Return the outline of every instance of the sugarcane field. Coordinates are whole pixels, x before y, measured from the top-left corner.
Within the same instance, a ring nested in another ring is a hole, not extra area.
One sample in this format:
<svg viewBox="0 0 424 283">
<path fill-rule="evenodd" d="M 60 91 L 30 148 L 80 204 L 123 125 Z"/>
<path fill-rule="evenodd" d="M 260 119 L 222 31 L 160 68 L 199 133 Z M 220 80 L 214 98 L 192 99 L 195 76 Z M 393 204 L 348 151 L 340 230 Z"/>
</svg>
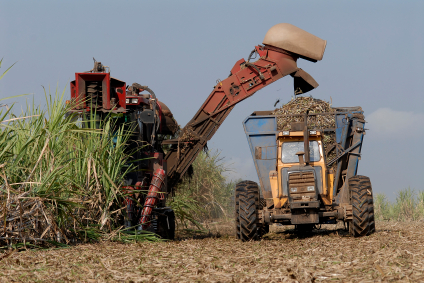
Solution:
<svg viewBox="0 0 424 283">
<path fill-rule="evenodd" d="M 262 3 L 179 2 L 101 1 L 85 2 L 5 2 L 1 4 L 0 85 L 0 282 L 424 282 L 424 197 L 421 144 L 424 137 L 424 98 L 420 82 L 424 77 L 424 17 L 424 2 L 305 2 L 273 1 Z"/>
</svg>

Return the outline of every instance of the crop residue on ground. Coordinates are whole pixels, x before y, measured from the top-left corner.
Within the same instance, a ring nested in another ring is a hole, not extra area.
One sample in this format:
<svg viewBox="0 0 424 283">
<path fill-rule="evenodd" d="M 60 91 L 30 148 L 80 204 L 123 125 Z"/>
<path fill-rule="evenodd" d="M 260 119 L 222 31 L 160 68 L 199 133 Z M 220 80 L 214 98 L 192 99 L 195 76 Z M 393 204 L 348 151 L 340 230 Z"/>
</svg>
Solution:
<svg viewBox="0 0 424 283">
<path fill-rule="evenodd" d="M 283 105 L 281 108 L 274 110 L 273 114 L 278 115 L 277 122 L 277 126 L 279 130 L 291 130 L 291 122 L 304 122 L 303 114 L 307 113 L 307 112 L 311 114 L 316 113 L 330 113 L 335 112 L 330 103 L 322 100 L 311 97 L 296 97 L 296 98 Z M 335 123 L 334 116 L 332 115 L 327 116 L 323 115 L 317 115 L 319 116 L 308 117 L 308 128 L 313 129 L 320 128 L 318 129 L 335 128 Z M 286 115 L 300 115 L 298 116 L 284 116 Z"/>
<path fill-rule="evenodd" d="M 172 242 L 141 243 L 127 244 L 108 242 L 80 245 L 70 248 L 39 251 L 32 250 L 16 252 L 0 261 L 1 281 L 48 281 L 123 282 L 324 282 L 328 281 L 345 282 L 369 282 L 412 281 L 416 282 L 424 280 L 424 261 L 423 252 L 424 228 L 423 223 L 377 222 L 378 232 L 368 237 L 354 238 L 342 230 L 320 230 L 308 237 L 302 237 L 289 230 L 280 229 L 262 241 L 243 243 L 222 231 L 220 238 L 189 239 Z"/>
</svg>

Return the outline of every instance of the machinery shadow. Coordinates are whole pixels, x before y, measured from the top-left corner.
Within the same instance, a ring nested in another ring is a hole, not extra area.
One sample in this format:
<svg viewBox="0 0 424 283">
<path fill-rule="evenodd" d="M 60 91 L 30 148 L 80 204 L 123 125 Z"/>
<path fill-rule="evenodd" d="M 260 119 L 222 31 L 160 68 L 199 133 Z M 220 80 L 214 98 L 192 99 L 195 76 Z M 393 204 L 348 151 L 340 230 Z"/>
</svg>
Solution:
<svg viewBox="0 0 424 283">
<path fill-rule="evenodd" d="M 327 237 L 352 237 L 348 230 L 342 225 L 334 225 L 324 224 L 315 228 L 310 231 L 301 231 L 296 229 L 295 226 L 272 226 L 270 233 L 265 234 L 262 238 L 265 241 L 271 240 L 292 239 L 303 239 L 326 236 Z M 209 223 L 203 226 L 205 230 L 200 230 L 195 227 L 187 227 L 187 229 L 178 229 L 176 232 L 176 240 L 197 239 L 235 238 L 235 226 L 233 221 L 219 221 L 217 222 Z"/>
<path fill-rule="evenodd" d="M 218 238 L 226 238 L 235 237 L 234 222 L 227 219 L 218 219 L 214 221 L 204 222 L 202 224 L 203 229 L 199 229 L 199 228 L 192 225 L 181 229 L 176 229 L 176 240 L 195 239 Z"/>
<path fill-rule="evenodd" d="M 343 227 L 332 225 L 322 225 L 326 227 L 315 228 L 309 231 L 299 230 L 295 228 L 286 228 L 283 230 L 279 230 L 273 231 L 263 236 L 263 240 L 274 240 L 282 237 L 282 236 L 286 239 L 301 239 L 317 237 L 323 236 L 334 237 L 352 237 L 348 230 Z"/>
</svg>

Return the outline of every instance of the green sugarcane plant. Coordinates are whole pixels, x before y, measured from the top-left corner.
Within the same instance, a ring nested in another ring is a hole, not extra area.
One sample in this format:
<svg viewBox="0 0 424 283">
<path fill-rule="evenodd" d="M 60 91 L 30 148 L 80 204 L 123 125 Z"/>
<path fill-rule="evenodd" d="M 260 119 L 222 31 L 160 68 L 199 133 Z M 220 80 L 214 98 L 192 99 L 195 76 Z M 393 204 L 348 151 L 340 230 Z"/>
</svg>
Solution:
<svg viewBox="0 0 424 283">
<path fill-rule="evenodd" d="M 88 120 L 84 129 L 77 115 L 69 113 L 71 106 L 65 104 L 64 93 L 57 90 L 53 96 L 45 92 L 46 102 L 46 110 L 33 104 L 27 106 L 26 110 L 18 116 L 13 113 L 13 107 L 0 106 L 0 243 L 7 245 L 29 242 L 37 245 L 58 242 L 74 242 L 95 240 L 101 238 L 112 238 L 121 227 L 119 221 L 123 208 L 123 196 L 121 187 L 125 174 L 133 169 L 125 152 L 125 148 L 131 133 L 122 126 L 117 128 L 112 117 L 108 117 L 100 123 L 94 123 L 95 112 Z M 137 235 L 136 240 L 151 239 L 152 234 Z"/>
</svg>

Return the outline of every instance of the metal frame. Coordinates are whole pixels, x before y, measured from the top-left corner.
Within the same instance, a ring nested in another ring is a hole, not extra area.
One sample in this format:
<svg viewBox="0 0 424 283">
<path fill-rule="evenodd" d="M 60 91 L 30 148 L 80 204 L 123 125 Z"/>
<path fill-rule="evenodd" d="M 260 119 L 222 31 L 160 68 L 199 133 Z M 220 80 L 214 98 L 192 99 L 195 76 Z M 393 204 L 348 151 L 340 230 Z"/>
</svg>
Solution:
<svg viewBox="0 0 424 283">
<path fill-rule="evenodd" d="M 197 138 L 186 141 L 180 138 L 174 141 L 174 145 L 164 158 L 168 161 L 169 168 L 168 175 L 171 187 L 175 185 L 186 171 L 206 144 L 213 136 L 225 119 L 229 114 L 236 104 L 249 97 L 261 89 L 285 76 L 296 73 L 299 69 L 295 63 L 300 56 L 281 49 L 267 46 L 258 45 L 254 50 L 260 58 L 254 62 L 249 62 L 250 56 L 247 62 L 243 59 L 238 60 L 232 69 L 229 77 L 222 81 L 218 80 L 212 92 L 191 120 L 181 131 L 183 133 L 188 132 Z M 180 155 L 179 145 L 183 142 L 189 142 L 190 146 L 186 148 L 184 154 Z M 315 84 L 311 89 L 317 86 L 316 81 Z"/>
<path fill-rule="evenodd" d="M 325 132 L 335 132 L 336 138 L 336 142 L 340 145 L 335 147 L 336 153 L 336 158 L 327 161 L 327 166 L 337 163 L 337 167 L 333 187 L 333 197 L 336 204 L 345 203 L 347 195 L 346 193 L 348 186 L 348 179 L 356 175 L 365 131 L 365 122 L 362 109 L 359 107 L 353 107 L 349 108 L 334 108 L 337 112 L 319 113 L 314 113 L 308 114 L 308 116 L 327 115 L 335 115 L 336 128 L 328 129 L 313 128 L 308 130 L 315 130 Z M 277 157 L 270 159 L 267 155 L 267 159 L 258 161 L 255 155 L 255 148 L 260 147 L 277 147 L 277 137 L 280 131 L 277 128 L 277 120 L 279 116 L 301 117 L 305 114 L 277 115 L 270 114 L 258 116 L 254 115 L 249 116 L 242 122 L 252 156 L 258 175 L 260 184 L 265 198 L 272 197 L 269 178 L 268 174 L 263 173 L 274 169 L 267 169 L 275 165 Z M 256 127 L 249 127 L 253 120 L 259 120 Z M 274 145 L 269 145 L 269 137 L 273 135 Z M 346 173 L 342 177 L 342 171 Z M 261 131 L 265 128 L 267 130 Z"/>
</svg>

